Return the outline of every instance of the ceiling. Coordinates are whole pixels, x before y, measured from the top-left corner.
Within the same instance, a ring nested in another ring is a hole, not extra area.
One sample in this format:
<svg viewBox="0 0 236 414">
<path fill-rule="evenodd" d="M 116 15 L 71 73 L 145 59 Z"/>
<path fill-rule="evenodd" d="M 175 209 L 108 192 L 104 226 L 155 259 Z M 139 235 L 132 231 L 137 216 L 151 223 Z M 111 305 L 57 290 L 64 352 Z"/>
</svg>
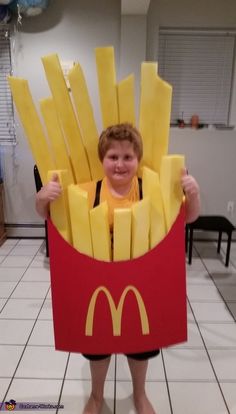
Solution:
<svg viewBox="0 0 236 414">
<path fill-rule="evenodd" d="M 151 0 L 121 0 L 121 11 L 122 15 L 127 14 L 142 14 L 142 15 L 147 13 L 150 1 Z"/>
</svg>

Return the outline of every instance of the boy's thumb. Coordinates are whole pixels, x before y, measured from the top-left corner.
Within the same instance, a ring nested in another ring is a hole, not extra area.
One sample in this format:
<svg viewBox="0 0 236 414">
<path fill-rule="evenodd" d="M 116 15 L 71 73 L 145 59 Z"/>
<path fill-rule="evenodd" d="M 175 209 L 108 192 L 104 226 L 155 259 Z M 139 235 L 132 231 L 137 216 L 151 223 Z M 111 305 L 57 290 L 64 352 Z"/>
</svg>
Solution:
<svg viewBox="0 0 236 414">
<path fill-rule="evenodd" d="M 51 181 L 56 182 L 60 181 L 59 180 L 59 178 L 57 174 L 55 173 L 53 173 L 51 179 Z"/>
</svg>

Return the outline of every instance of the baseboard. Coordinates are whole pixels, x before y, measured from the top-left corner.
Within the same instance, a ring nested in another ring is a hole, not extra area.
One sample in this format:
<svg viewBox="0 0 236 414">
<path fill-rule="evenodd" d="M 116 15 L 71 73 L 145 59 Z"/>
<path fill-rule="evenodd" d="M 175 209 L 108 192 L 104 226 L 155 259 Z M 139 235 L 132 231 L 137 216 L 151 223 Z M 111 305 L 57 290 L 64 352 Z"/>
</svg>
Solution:
<svg viewBox="0 0 236 414">
<path fill-rule="evenodd" d="M 8 238 L 44 238 L 45 236 L 45 226 L 42 224 L 16 224 L 8 223 L 6 224 L 5 225 L 6 233 Z"/>
</svg>

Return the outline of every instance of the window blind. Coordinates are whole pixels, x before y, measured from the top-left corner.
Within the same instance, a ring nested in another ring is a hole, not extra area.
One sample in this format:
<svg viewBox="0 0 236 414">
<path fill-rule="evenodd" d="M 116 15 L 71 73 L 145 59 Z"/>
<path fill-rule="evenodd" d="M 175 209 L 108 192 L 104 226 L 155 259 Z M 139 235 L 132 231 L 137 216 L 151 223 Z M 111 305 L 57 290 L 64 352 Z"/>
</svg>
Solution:
<svg viewBox="0 0 236 414">
<path fill-rule="evenodd" d="M 12 98 L 7 79 L 7 76 L 11 74 L 12 67 L 11 66 L 11 53 L 10 32 L 10 28 L 6 25 L 0 25 L 0 145 L 5 144 L 15 144 L 16 140 L 13 111 L 13 105 Z"/>
<path fill-rule="evenodd" d="M 172 111 L 171 122 L 175 124 L 178 119 L 184 119 L 185 123 L 190 123 L 191 115 L 199 115 L 200 123 L 209 124 L 224 124 L 228 126 L 230 103 L 233 67 L 235 35 L 223 34 L 180 33 L 176 30 L 169 33 L 160 32 L 159 43 L 158 61 L 159 75 L 173 86 Z"/>
</svg>

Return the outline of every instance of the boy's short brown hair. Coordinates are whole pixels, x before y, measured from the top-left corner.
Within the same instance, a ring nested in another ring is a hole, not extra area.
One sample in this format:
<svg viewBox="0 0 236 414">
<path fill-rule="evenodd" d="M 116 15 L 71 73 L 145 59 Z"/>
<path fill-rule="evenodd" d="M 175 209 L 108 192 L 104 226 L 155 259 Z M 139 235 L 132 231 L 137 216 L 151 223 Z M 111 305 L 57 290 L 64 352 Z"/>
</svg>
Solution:
<svg viewBox="0 0 236 414">
<path fill-rule="evenodd" d="M 141 136 L 139 132 L 132 124 L 125 123 L 114 125 L 109 127 L 102 132 L 99 139 L 98 148 L 98 153 L 100 161 L 102 162 L 104 158 L 106 153 L 109 149 L 111 145 L 112 141 L 124 141 L 126 140 L 133 144 L 134 151 L 137 156 L 139 162 L 141 160 L 143 153 L 143 147 L 142 140 Z"/>
</svg>

